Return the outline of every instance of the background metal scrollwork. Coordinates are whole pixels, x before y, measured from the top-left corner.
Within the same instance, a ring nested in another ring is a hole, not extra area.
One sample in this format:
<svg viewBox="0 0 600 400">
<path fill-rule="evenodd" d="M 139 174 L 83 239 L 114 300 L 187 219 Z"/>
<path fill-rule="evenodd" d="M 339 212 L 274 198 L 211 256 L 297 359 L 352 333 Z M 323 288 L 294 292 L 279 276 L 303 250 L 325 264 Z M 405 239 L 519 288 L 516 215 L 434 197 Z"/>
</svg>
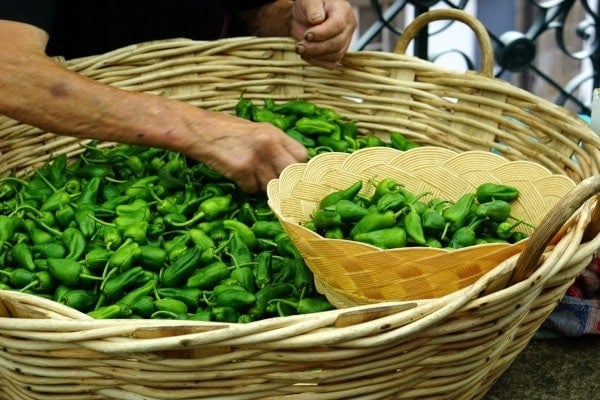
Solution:
<svg viewBox="0 0 600 400">
<path fill-rule="evenodd" d="M 433 8 L 446 7 L 461 9 L 471 8 L 476 10 L 475 14 L 486 27 L 493 43 L 496 66 L 494 75 L 581 114 L 590 114 L 592 88 L 600 87 L 600 40 L 599 36 L 600 18 L 600 0 L 513 0 L 512 4 L 509 0 L 400 0 L 390 1 L 370 0 L 369 4 L 376 17 L 374 22 L 361 33 L 353 45 L 355 50 L 364 50 L 385 31 L 396 36 L 401 34 L 403 25 L 410 7 L 414 17 Z M 476 69 L 478 63 L 476 59 L 477 55 L 450 48 L 433 53 L 429 43 L 455 22 L 450 21 L 433 29 L 425 27 L 414 40 L 413 55 L 435 62 L 437 58 L 448 53 L 456 53 L 462 57 L 467 68 Z M 498 25 L 494 19 L 501 13 L 511 13 L 512 26 L 502 26 L 506 29 L 498 32 Z"/>
</svg>

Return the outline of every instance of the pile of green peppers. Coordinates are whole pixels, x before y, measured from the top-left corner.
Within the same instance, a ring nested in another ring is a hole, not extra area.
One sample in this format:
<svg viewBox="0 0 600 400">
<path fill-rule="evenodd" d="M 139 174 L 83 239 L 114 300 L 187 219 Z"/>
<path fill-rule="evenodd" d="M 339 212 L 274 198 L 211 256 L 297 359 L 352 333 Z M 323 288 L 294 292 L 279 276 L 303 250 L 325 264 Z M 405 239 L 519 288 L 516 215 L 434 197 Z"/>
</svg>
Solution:
<svg viewBox="0 0 600 400">
<path fill-rule="evenodd" d="M 360 132 L 356 121 L 347 119 L 331 108 L 321 107 L 310 101 L 298 99 L 277 103 L 272 98 L 266 98 L 262 104 L 255 104 L 251 100 L 244 98 L 243 93 L 235 106 L 236 116 L 256 122 L 267 122 L 276 126 L 306 147 L 309 159 L 323 152 L 338 152 L 351 153 L 362 148 L 373 147 L 390 147 L 404 151 L 420 145 L 399 132 L 391 132 L 386 140 L 374 134 L 365 134 Z"/>
<path fill-rule="evenodd" d="M 526 232 L 516 229 L 522 225 L 532 225 L 511 215 L 512 209 L 511 203 L 518 198 L 519 192 L 514 186 L 492 183 L 483 183 L 473 192 L 464 193 L 457 201 L 437 198 L 425 199 L 429 192 L 414 193 L 392 178 L 385 178 L 377 182 L 373 182 L 374 188 L 371 196 L 361 196 L 363 181 L 359 180 L 347 187 L 329 194 L 321 199 L 318 208 L 303 226 L 327 238 L 346 239 L 367 243 L 383 249 L 422 246 L 435 248 L 458 249 L 480 244 L 493 243 L 515 243 L 527 237 Z"/>
<path fill-rule="evenodd" d="M 143 318 L 184 319 L 243 323 L 270 317 L 323 311 L 333 308 L 327 300 L 316 292 L 312 274 L 268 206 L 265 193 L 249 195 L 205 165 L 168 150 L 127 145 L 103 147 L 92 141 L 71 164 L 65 155 L 56 156 L 26 179 L 10 176 L 0 179 L 0 289 L 20 291 L 45 297 L 69 306 L 96 318 Z"/>
</svg>

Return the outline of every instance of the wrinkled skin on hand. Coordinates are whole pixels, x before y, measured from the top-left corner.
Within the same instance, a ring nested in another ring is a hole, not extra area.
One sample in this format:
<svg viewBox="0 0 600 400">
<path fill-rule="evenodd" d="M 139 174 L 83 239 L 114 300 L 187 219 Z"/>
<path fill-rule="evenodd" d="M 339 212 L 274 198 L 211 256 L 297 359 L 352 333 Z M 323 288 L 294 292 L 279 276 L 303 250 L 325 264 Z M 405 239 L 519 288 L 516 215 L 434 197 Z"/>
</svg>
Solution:
<svg viewBox="0 0 600 400">
<path fill-rule="evenodd" d="M 212 128 L 210 135 L 199 135 L 196 142 L 190 142 L 184 153 L 203 162 L 219 171 L 226 177 L 236 182 L 242 190 L 250 193 L 265 189 L 269 181 L 278 177 L 282 171 L 287 165 L 298 162 L 304 162 L 308 156 L 305 147 L 271 124 L 267 123 L 257 123 L 225 114 L 215 113 L 211 119 Z"/>
<path fill-rule="evenodd" d="M 334 69 L 338 67 L 349 48 L 357 23 L 354 12 L 350 3 L 344 0 L 296 0 L 292 8 L 291 36 L 298 41 L 296 50 L 308 63 L 330 69 Z"/>
</svg>

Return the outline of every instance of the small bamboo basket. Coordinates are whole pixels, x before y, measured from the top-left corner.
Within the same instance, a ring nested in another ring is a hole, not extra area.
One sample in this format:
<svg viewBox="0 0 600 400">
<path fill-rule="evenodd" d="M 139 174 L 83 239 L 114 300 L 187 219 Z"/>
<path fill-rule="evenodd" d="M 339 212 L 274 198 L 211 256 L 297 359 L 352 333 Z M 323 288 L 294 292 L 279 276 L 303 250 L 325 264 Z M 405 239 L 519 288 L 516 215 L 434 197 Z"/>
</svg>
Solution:
<svg viewBox="0 0 600 400">
<path fill-rule="evenodd" d="M 420 199 L 425 202 L 433 198 L 456 201 L 465 193 L 474 192 L 479 185 L 489 182 L 514 186 L 519 190 L 519 197 L 511 205 L 511 215 L 536 226 L 542 223 L 548 212 L 573 189 L 575 183 L 565 175 L 554 174 L 539 164 L 529 161 L 509 161 L 491 152 L 475 151 L 457 152 L 433 146 L 425 146 L 402 152 L 391 148 L 365 148 L 352 153 L 323 153 L 305 163 L 291 165 L 282 172 L 279 178 L 271 181 L 267 189 L 269 203 L 287 233 L 316 277 L 317 284 L 333 305 L 339 308 L 392 300 L 411 300 L 441 297 L 468 286 L 509 257 L 523 250 L 527 239 L 514 244 L 492 243 L 453 250 L 424 247 L 407 247 L 384 250 L 368 244 L 355 241 L 326 238 L 303 226 L 318 208 L 321 199 L 330 193 L 350 186 L 358 180 L 363 182 L 360 196 L 371 197 L 374 191 L 373 181 L 392 177 L 412 193 L 425 193 Z M 524 226 L 516 229 L 531 235 L 532 227 Z"/>
<path fill-rule="evenodd" d="M 385 136 L 397 130 L 423 145 L 433 145 L 455 151 L 494 151 L 509 160 L 531 161 L 572 179 L 577 185 L 552 208 L 521 251 L 504 259 L 470 285 L 442 297 L 411 301 L 383 302 L 313 314 L 268 319 L 245 324 L 233 324 L 164 320 L 95 320 L 59 304 L 36 296 L 0 291 L 0 398 L 8 400 L 84 400 L 114 399 L 131 400 L 224 399 L 480 399 L 511 364 L 593 256 L 600 243 L 596 194 L 600 191 L 600 139 L 573 113 L 492 77 L 493 58 L 490 41 L 480 23 L 463 12 L 444 10 L 423 14 L 404 31 L 396 53 L 358 52 L 347 55 L 343 67 L 333 72 L 308 65 L 295 54 L 293 41 L 279 38 L 240 38 L 203 42 L 181 39 L 139 44 L 96 56 L 60 62 L 75 72 L 116 87 L 166 96 L 218 111 L 232 113 L 241 91 L 251 100 L 302 98 L 329 107 L 358 122 L 361 131 Z M 477 34 L 482 50 L 482 71 L 454 72 L 402 53 L 421 26 L 437 19 L 456 19 L 469 25 Z M 77 141 L 4 118 L 0 120 L 0 176 L 12 172 L 26 174 L 56 154 L 76 155 L 82 150 Z"/>
</svg>

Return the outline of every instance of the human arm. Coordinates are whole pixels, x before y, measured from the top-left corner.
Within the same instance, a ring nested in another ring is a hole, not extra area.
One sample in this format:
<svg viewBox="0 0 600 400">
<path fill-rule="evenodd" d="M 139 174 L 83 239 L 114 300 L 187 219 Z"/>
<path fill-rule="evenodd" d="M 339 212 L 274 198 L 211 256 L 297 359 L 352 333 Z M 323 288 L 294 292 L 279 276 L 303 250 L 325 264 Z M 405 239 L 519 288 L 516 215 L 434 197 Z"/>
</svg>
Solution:
<svg viewBox="0 0 600 400">
<path fill-rule="evenodd" d="M 357 25 L 355 14 L 349 2 L 345 0 L 277 0 L 268 4 L 249 11 L 236 13 L 237 22 L 245 26 L 249 33 L 258 36 L 291 36 L 297 40 L 296 51 L 306 60 L 312 64 L 332 69 L 337 67 L 347 52 Z"/>
<path fill-rule="evenodd" d="M 151 94 L 123 90 L 103 84 L 71 71 L 44 54 L 49 35 L 43 30 L 28 24 L 0 19 L 0 113 L 25 123 L 62 135 L 167 148 L 179 151 L 216 169 L 239 184 L 242 189 L 251 192 L 265 188 L 269 180 L 277 177 L 283 168 L 291 163 L 306 160 L 306 150 L 298 143 L 270 124 L 258 124 L 221 113 L 204 110 L 186 103 Z"/>
</svg>

